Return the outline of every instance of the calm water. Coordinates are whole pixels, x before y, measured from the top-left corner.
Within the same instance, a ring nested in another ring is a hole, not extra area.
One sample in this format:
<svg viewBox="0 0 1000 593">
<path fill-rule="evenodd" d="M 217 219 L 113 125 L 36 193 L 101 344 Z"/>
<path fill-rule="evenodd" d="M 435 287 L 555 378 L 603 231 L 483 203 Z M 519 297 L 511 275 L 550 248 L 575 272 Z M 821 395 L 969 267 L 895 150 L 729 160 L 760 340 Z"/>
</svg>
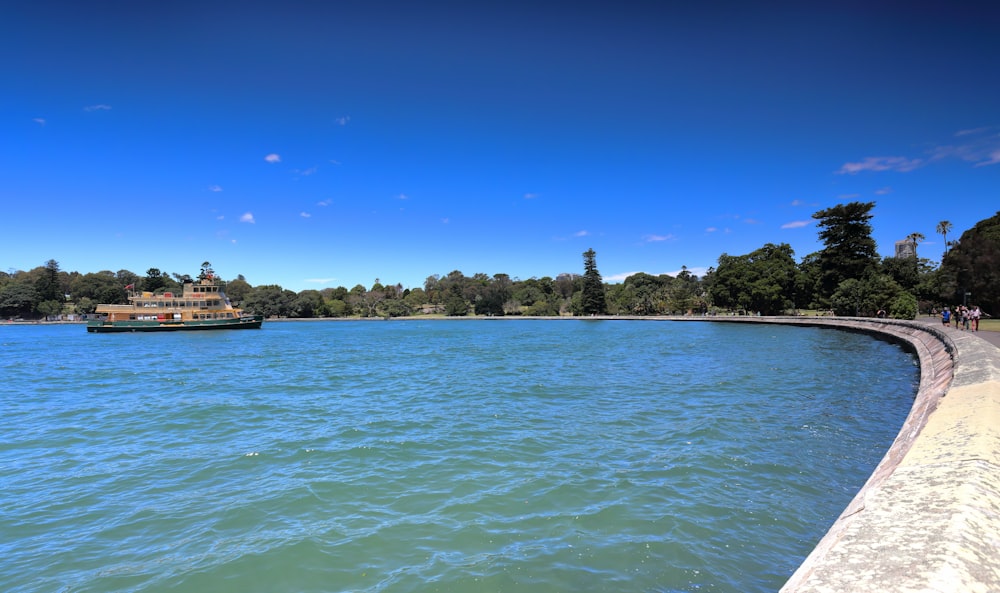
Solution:
<svg viewBox="0 0 1000 593">
<path fill-rule="evenodd" d="M 194 592 L 631 591 L 765 592 L 778 590 L 853 496 L 894 438 L 912 402 L 919 376 L 914 358 L 896 346 L 861 335 L 816 329 L 691 323 L 607 321 L 408 321 L 268 323 L 262 331 L 151 335 L 96 335 L 79 326 L 0 326 L 0 590 L 7 592 L 189 591 Z"/>
</svg>

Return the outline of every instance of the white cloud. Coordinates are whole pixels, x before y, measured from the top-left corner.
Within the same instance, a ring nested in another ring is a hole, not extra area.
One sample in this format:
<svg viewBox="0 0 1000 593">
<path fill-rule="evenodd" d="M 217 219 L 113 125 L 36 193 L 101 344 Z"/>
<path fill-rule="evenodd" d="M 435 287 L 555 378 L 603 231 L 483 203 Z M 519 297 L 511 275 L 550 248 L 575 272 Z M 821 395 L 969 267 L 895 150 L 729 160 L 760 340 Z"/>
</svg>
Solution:
<svg viewBox="0 0 1000 593">
<path fill-rule="evenodd" d="M 523 198 L 527 200 L 531 200 L 535 199 L 539 197 L 539 194 L 535 193 L 525 193 L 523 197 Z"/>
<path fill-rule="evenodd" d="M 587 231 L 585 230 L 581 230 L 573 234 L 574 237 L 585 237 L 591 234 Z"/>
<path fill-rule="evenodd" d="M 837 197 L 838 200 L 851 200 L 860 197 L 860 194 L 856 193 L 851 193 L 853 194 L 842 194 L 838 196 Z"/>
<path fill-rule="evenodd" d="M 217 185 L 211 185 L 208 187 L 209 191 L 216 192 L 222 192 L 223 190 L 221 186 Z"/>
<path fill-rule="evenodd" d="M 324 207 L 329 205 L 332 203 L 332 199 L 326 199 L 318 202 L 315 204 L 318 206 Z"/>
<path fill-rule="evenodd" d="M 705 229 L 705 232 L 709 233 L 713 233 L 718 231 L 718 228 L 716 227 L 709 227 Z"/>
<path fill-rule="evenodd" d="M 960 130 L 955 133 L 955 137 L 959 137 L 971 135 L 976 135 L 988 131 L 990 127 L 980 127 L 978 128 Z"/>
<path fill-rule="evenodd" d="M 311 214 L 307 212 L 303 211 L 304 212 L 300 212 L 300 217 L 306 218 L 310 218 L 311 216 Z"/>
<path fill-rule="evenodd" d="M 47 121 L 43 118 L 37 117 L 39 118 L 33 118 L 32 121 L 42 126 L 45 126 L 46 122 Z"/>
<path fill-rule="evenodd" d="M 99 111 L 103 111 L 112 110 L 111 106 L 104 104 L 97 104 L 93 105 L 84 107 L 84 111 L 89 112 Z"/>
<path fill-rule="evenodd" d="M 630 276 L 640 273 L 642 273 L 638 271 L 631 272 L 625 272 L 612 275 L 608 276 L 603 276 L 602 278 L 605 282 L 614 283 L 618 282 L 622 282 Z"/>
<path fill-rule="evenodd" d="M 256 223 L 253 215 L 251 212 L 247 212 L 240 217 L 240 221 L 243 222 L 252 224 Z"/>
<path fill-rule="evenodd" d="M 886 195 L 893 192 L 892 187 L 886 186 L 875 191 L 874 193 L 877 195 Z"/>
<path fill-rule="evenodd" d="M 448 218 L 442 218 L 441 221 L 444 224 L 448 224 L 450 223 L 450 219 Z"/>
<path fill-rule="evenodd" d="M 339 117 L 334 120 L 336 124 L 342 126 L 346 126 L 348 122 L 349 124 L 350 118 L 349 116 L 341 116 L 343 117 Z"/>
<path fill-rule="evenodd" d="M 675 239 L 674 235 L 669 234 L 667 235 L 662 235 L 651 234 L 643 236 L 643 239 L 647 242 L 660 242 L 667 241 Z"/>
<path fill-rule="evenodd" d="M 886 171 L 907 172 L 912 171 L 924 165 L 925 161 L 919 158 L 913 159 L 905 157 L 894 156 L 892 157 L 868 157 L 859 162 L 851 162 L 845 163 L 837 173 L 853 175 L 865 171 Z"/>
<path fill-rule="evenodd" d="M 318 171 L 318 167 L 312 167 L 307 169 L 301 170 L 295 170 L 294 173 L 303 176 L 309 176 L 316 173 Z"/>
<path fill-rule="evenodd" d="M 269 163 L 273 164 L 281 162 L 281 156 L 275 153 L 270 153 L 264 157 L 264 160 Z"/>
<path fill-rule="evenodd" d="M 811 221 L 794 221 L 781 225 L 780 229 L 789 229 L 800 228 L 808 226 L 811 224 Z"/>
<path fill-rule="evenodd" d="M 322 284 L 327 284 L 333 282 L 337 280 L 337 278 L 332 277 L 330 278 L 309 278 L 303 280 L 307 283 Z"/>
<path fill-rule="evenodd" d="M 404 201 L 409 199 L 409 197 L 405 194 L 401 193 L 396 197 L 398 200 L 402 200 Z"/>
<path fill-rule="evenodd" d="M 1000 150 L 997 150 L 990 153 L 989 154 L 986 160 L 977 163 L 973 166 L 978 167 L 992 165 L 1000 163 Z"/>
</svg>

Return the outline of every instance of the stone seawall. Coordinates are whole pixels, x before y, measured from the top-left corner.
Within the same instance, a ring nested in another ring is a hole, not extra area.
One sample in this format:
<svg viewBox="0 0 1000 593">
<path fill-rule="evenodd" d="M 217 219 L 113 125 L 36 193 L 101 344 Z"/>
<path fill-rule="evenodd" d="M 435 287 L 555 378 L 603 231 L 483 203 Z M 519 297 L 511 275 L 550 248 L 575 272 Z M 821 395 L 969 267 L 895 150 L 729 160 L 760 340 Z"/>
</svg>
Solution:
<svg viewBox="0 0 1000 593">
<path fill-rule="evenodd" d="M 717 322 L 768 323 L 822 327 L 865 332 L 909 345 L 919 357 L 921 379 L 914 405 L 894 443 L 860 491 L 801 566 L 781 589 L 781 593 L 821 593 L 1000 592 L 1000 349 L 968 332 L 948 332 L 922 322 L 859 318 L 733 317 L 729 318 L 685 318 Z"/>
</svg>

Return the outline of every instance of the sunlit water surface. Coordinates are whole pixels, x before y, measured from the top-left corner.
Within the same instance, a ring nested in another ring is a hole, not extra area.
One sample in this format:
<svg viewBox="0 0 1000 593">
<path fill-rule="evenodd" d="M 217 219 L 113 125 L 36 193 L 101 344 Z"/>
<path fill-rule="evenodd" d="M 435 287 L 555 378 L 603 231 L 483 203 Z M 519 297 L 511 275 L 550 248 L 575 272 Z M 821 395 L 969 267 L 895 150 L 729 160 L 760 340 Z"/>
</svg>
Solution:
<svg viewBox="0 0 1000 593">
<path fill-rule="evenodd" d="M 748 592 L 777 591 L 860 487 L 891 442 L 909 409 L 919 377 L 914 358 L 899 347 L 862 335 L 821 329 L 646 321 L 404 320 L 364 322 L 270 322 L 262 330 L 173 334 L 88 335 L 81 326 L 0 326 L 0 591 L 11 592 L 157 592 L 655 591 Z"/>
</svg>

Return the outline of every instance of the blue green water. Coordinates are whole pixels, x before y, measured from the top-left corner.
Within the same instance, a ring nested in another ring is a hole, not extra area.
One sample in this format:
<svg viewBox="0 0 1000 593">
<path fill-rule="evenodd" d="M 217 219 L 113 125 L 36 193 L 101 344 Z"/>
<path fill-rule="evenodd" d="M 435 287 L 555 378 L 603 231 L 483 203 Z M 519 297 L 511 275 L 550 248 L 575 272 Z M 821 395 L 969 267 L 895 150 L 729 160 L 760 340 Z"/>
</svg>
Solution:
<svg viewBox="0 0 1000 593">
<path fill-rule="evenodd" d="M 175 334 L 87 334 L 82 326 L 0 326 L 0 591 L 11 592 L 190 592 L 629 591 L 763 592 L 778 590 L 850 500 L 892 441 L 910 407 L 919 377 L 915 359 L 897 346 L 857 334 L 807 328 L 651 321 L 407 320 L 402 321 L 266 323 L 263 330 Z"/>
</svg>

